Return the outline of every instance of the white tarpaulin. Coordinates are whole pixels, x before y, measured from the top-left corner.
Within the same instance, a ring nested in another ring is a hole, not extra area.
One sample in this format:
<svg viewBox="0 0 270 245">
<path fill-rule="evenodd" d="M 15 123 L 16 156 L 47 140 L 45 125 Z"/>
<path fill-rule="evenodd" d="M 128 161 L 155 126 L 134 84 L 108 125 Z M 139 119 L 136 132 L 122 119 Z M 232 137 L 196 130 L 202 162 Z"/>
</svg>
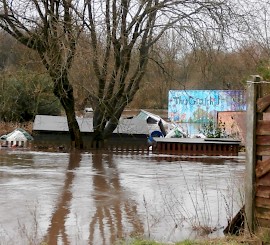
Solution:
<svg viewBox="0 0 270 245">
<path fill-rule="evenodd" d="M 16 144 L 16 142 L 19 142 L 19 146 L 20 144 L 21 146 L 22 142 L 27 142 L 29 140 L 33 140 L 33 137 L 28 133 L 24 130 L 19 128 L 20 129 L 16 129 L 10 133 L 6 135 L 2 135 L 0 138 L 2 141 L 13 142 L 13 144 Z"/>
</svg>

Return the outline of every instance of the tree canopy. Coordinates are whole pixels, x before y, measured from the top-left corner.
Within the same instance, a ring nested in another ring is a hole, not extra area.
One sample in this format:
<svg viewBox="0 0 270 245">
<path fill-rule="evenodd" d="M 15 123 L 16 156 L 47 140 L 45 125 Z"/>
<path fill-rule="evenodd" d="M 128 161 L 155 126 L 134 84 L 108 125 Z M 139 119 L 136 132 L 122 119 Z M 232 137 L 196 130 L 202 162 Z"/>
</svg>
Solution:
<svg viewBox="0 0 270 245">
<path fill-rule="evenodd" d="M 110 136 L 116 127 L 119 119 L 125 107 L 130 103 L 141 86 L 150 56 L 155 50 L 157 42 L 165 33 L 170 36 L 170 30 L 186 42 L 196 46 L 208 40 L 215 40 L 215 46 L 219 45 L 227 28 L 234 19 L 233 14 L 234 2 L 220 0 L 210 1 L 198 0 L 194 1 L 184 0 L 150 0 L 146 1 L 136 0 L 108 0 L 104 1 L 94 0 L 81 1 L 65 0 L 23 0 L 0 0 L 0 27 L 24 45 L 36 51 L 54 84 L 54 93 L 58 98 L 66 113 L 72 142 L 78 148 L 82 147 L 82 139 L 76 119 L 73 86 L 71 82 L 71 72 L 81 44 L 84 39 L 84 49 L 89 56 L 84 65 L 88 70 L 87 74 L 91 74 L 88 79 L 93 86 L 88 91 L 88 99 L 93 102 L 94 112 L 94 120 L 95 140 L 99 142 Z M 80 83 L 75 80 L 73 84 Z"/>
<path fill-rule="evenodd" d="M 150 55 L 157 46 L 154 46 L 160 38 L 166 33 L 170 35 L 168 30 L 172 30 L 188 42 L 199 41 L 207 35 L 218 35 L 217 30 L 218 30 L 220 37 L 228 23 L 231 12 L 231 5 L 226 1 L 172 1 L 168 0 L 164 1 L 155 0 L 145 1 L 114 1 L 88 1 L 86 5 L 87 10 L 84 20 L 90 36 L 90 42 L 88 47 L 90 51 L 93 71 L 95 76 L 93 78 L 98 85 L 97 90 L 89 91 L 90 97 L 94 99 L 94 124 L 97 140 L 106 138 L 113 132 L 124 109 L 134 98 L 141 85 L 141 82 L 145 74 Z"/>
<path fill-rule="evenodd" d="M 69 72 L 74 56 L 76 49 L 76 44 L 81 30 L 77 22 L 75 1 L 39 1 L 35 0 L 19 1 L 0 0 L 0 27 L 20 42 L 31 49 L 35 50 L 39 55 L 43 64 L 52 80 L 54 84 L 54 93 L 61 103 L 65 111 L 67 118 L 71 140 L 76 148 L 82 148 L 83 144 L 78 124 L 76 118 L 73 92 L 73 88 L 69 80 Z"/>
</svg>

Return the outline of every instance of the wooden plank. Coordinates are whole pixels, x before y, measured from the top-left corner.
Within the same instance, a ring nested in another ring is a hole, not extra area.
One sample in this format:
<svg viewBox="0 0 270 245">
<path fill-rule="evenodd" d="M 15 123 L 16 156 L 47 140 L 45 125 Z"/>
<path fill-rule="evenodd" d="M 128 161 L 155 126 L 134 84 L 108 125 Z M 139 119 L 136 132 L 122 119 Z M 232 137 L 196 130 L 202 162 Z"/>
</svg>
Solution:
<svg viewBox="0 0 270 245">
<path fill-rule="evenodd" d="M 260 120 L 257 122 L 257 126 L 256 133 L 258 135 L 270 135 L 270 121 L 266 120 L 268 121 L 263 120 L 265 121 Z"/>
<path fill-rule="evenodd" d="M 269 220 L 270 223 L 270 209 L 261 207 L 257 207 L 256 206 L 255 211 L 256 218 L 259 218 Z"/>
<path fill-rule="evenodd" d="M 262 177 L 258 179 L 257 179 L 256 183 L 259 187 L 260 185 L 262 186 L 266 186 L 270 187 L 270 173 L 267 174 Z"/>
<path fill-rule="evenodd" d="M 260 145 L 258 145 L 257 148 L 256 154 L 259 156 L 270 156 L 270 146 Z"/>
<path fill-rule="evenodd" d="M 270 198 L 270 187 L 266 186 L 257 186 L 256 191 L 256 197 L 269 198 Z"/>
<path fill-rule="evenodd" d="M 163 143 L 161 145 L 161 150 L 162 152 L 166 152 L 167 145 Z"/>
<path fill-rule="evenodd" d="M 262 112 L 264 111 L 269 107 L 270 103 L 270 95 L 265 96 L 263 97 L 258 99 L 257 102 L 257 112 Z"/>
<path fill-rule="evenodd" d="M 200 154 L 200 156 L 203 152 L 203 145 L 202 144 L 198 144 L 198 154 Z"/>
<path fill-rule="evenodd" d="M 186 149 L 187 149 L 186 153 L 189 155 L 191 155 L 193 153 L 192 150 L 192 144 L 187 144 Z"/>
<path fill-rule="evenodd" d="M 167 146 L 167 151 L 170 152 L 172 151 L 172 146 L 173 142 L 172 144 L 171 143 L 167 144 L 166 148 Z"/>
<path fill-rule="evenodd" d="M 213 144 L 209 142 L 192 142 L 194 143 L 187 142 L 159 141 L 155 141 L 153 148 L 153 152 L 158 153 L 173 153 L 191 155 L 203 155 L 201 154 L 208 155 L 233 155 L 237 156 L 238 154 L 239 149 L 239 145 L 234 142 L 227 142 L 225 145 L 224 142 L 220 142 Z"/>
<path fill-rule="evenodd" d="M 256 207 L 262 207 L 270 209 L 270 198 L 268 198 L 256 197 L 255 202 Z"/>
<path fill-rule="evenodd" d="M 256 177 L 259 178 L 266 174 L 270 171 L 270 158 L 267 159 L 263 161 L 257 161 L 256 170 Z"/>
<path fill-rule="evenodd" d="M 263 112 L 263 120 L 270 120 L 270 113 L 269 112 L 265 112 L 264 114 Z"/>
<path fill-rule="evenodd" d="M 248 117 L 246 128 L 247 133 L 246 136 L 246 171 L 245 175 L 246 179 L 245 183 L 245 207 L 246 221 L 245 228 L 251 232 L 253 232 L 255 228 L 254 215 L 254 208 L 255 204 L 254 199 L 255 175 L 256 153 L 256 142 L 255 144 L 256 136 L 255 134 L 256 130 L 256 125 L 257 117 L 256 108 L 256 104 L 258 93 L 258 84 L 254 82 L 260 81 L 260 78 L 256 76 L 253 76 L 253 81 L 249 85 L 247 89 L 247 119 Z"/>
<path fill-rule="evenodd" d="M 259 227 L 270 228 L 270 220 L 269 219 L 257 218 L 258 225 Z"/>
<path fill-rule="evenodd" d="M 263 113 L 269 113 L 270 111 L 270 107 L 269 107 L 263 111 L 265 112 Z"/>
<path fill-rule="evenodd" d="M 270 135 L 258 135 L 256 138 L 256 144 L 259 145 L 270 145 Z"/>
<path fill-rule="evenodd" d="M 232 155 L 237 156 L 239 151 L 239 148 L 241 147 L 234 145 L 232 147 L 233 152 L 232 150 L 233 155 L 232 153 Z"/>
<path fill-rule="evenodd" d="M 264 161 L 270 158 L 270 156 L 263 156 L 259 159 L 263 161 Z"/>
</svg>

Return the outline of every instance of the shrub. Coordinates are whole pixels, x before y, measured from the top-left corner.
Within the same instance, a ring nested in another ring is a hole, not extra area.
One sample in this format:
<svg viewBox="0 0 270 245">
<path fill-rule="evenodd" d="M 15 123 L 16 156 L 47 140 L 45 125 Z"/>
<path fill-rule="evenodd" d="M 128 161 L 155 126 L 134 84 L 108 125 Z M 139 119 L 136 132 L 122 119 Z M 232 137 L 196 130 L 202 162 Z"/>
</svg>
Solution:
<svg viewBox="0 0 270 245">
<path fill-rule="evenodd" d="M 227 136 L 225 128 L 225 123 L 223 123 L 220 121 L 216 124 L 215 124 L 212 119 L 209 123 L 205 124 L 203 124 L 201 130 L 200 128 L 200 133 L 204 134 L 206 137 L 211 138 L 226 138 Z"/>
<path fill-rule="evenodd" d="M 14 122 L 22 122 L 29 121 L 33 120 L 36 114 L 59 115 L 61 111 L 61 107 L 59 102 L 53 94 L 53 87 L 52 83 L 49 78 L 43 75 L 31 74 L 26 71 L 20 71 L 15 74 L 11 74 L 2 76 L 0 80 L 0 120 L 7 122 L 13 121 Z"/>
</svg>

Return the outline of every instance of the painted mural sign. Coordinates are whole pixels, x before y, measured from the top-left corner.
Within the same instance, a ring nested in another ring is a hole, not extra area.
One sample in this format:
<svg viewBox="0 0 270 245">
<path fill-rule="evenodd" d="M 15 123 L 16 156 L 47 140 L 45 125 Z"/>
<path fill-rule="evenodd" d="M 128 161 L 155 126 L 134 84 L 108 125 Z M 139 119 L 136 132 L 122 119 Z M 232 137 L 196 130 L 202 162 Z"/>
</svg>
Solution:
<svg viewBox="0 0 270 245">
<path fill-rule="evenodd" d="M 168 114 L 168 118 L 172 121 L 178 122 L 195 123 L 206 123 L 210 120 L 215 120 L 218 111 L 246 111 L 246 98 L 244 90 L 169 90 Z"/>
</svg>

